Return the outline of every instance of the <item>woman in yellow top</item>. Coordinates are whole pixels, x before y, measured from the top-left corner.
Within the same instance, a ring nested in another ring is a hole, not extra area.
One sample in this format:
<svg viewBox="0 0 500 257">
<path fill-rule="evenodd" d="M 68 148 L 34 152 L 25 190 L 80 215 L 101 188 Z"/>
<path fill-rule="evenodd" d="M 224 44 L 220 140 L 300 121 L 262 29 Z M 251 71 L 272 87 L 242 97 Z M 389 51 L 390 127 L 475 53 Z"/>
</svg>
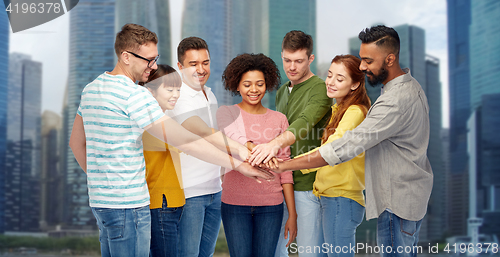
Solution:
<svg viewBox="0 0 500 257">
<path fill-rule="evenodd" d="M 184 192 L 182 186 L 180 164 L 177 149 L 159 140 L 147 132 L 143 132 L 143 141 L 144 155 L 146 166 L 146 178 L 149 190 L 150 196 L 151 228 L 151 235 L 150 256 L 177 256 L 178 234 L 178 226 L 185 202 Z M 173 109 L 179 96 L 182 83 L 180 76 L 171 66 L 158 64 L 158 69 L 153 71 L 144 85 L 152 94 L 156 99 L 164 112 Z"/>
<path fill-rule="evenodd" d="M 355 246 L 355 235 L 356 229 L 363 220 L 365 203 L 363 192 L 365 187 L 364 170 L 364 152 L 353 159 L 335 166 L 326 166 L 314 169 L 302 170 L 303 173 L 317 171 L 313 189 L 313 193 L 320 198 L 321 212 L 321 223 L 323 227 L 324 239 L 328 246 L 328 256 L 355 256 L 350 247 Z M 328 71 L 328 76 L 325 81 L 328 97 L 336 99 L 336 103 L 332 107 L 332 116 L 329 123 L 326 127 L 322 139 L 322 144 L 329 143 L 342 137 L 346 131 L 352 130 L 364 120 L 370 105 L 370 100 L 366 92 L 364 73 L 359 70 L 360 59 L 351 55 L 339 55 L 334 58 Z M 279 164 L 279 169 L 294 169 L 292 163 L 283 162 Z M 303 155 L 319 150 L 316 149 Z"/>
</svg>

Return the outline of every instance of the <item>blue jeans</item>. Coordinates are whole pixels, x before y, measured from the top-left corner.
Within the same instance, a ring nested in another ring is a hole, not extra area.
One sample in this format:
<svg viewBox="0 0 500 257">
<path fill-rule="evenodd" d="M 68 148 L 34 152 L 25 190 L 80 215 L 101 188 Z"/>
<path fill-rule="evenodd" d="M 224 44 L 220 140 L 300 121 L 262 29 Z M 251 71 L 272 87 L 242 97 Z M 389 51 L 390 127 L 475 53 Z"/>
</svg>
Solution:
<svg viewBox="0 0 500 257">
<path fill-rule="evenodd" d="M 309 257 L 324 257 L 328 255 L 321 250 L 317 250 L 318 246 L 320 248 L 324 242 L 323 229 L 321 218 L 321 205 L 318 197 L 313 194 L 312 191 L 294 191 L 297 216 L 297 236 L 296 238 L 298 247 L 305 247 L 302 249 L 312 249 L 310 253 L 303 252 L 299 252 L 300 257 L 308 256 Z M 313 251 L 315 246 L 317 251 Z"/>
<path fill-rule="evenodd" d="M 99 238 L 101 249 L 101 256 L 106 257 L 116 256 L 123 257 L 147 257 L 149 253 L 151 233 L 151 219 L 149 206 L 139 207 L 140 208 L 125 209 L 91 208 L 96 219 L 99 230 Z"/>
<path fill-rule="evenodd" d="M 179 256 L 186 257 L 198 257 L 213 256 L 221 222 L 221 192 L 217 193 L 188 198 L 184 206 L 179 228 L 180 230 Z"/>
<path fill-rule="evenodd" d="M 151 216 L 151 238 L 150 257 L 178 257 L 179 230 L 180 219 L 183 211 L 183 207 L 168 208 L 167 201 L 165 196 L 163 196 L 162 208 L 152 209 L 150 210 Z"/>
<path fill-rule="evenodd" d="M 392 213 L 385 211 L 379 215 L 377 222 L 377 243 L 380 248 L 384 248 L 384 253 L 380 254 L 384 257 L 395 256 L 416 257 L 418 248 L 416 248 L 418 241 L 419 233 L 422 220 L 416 221 L 405 220 Z"/>
<path fill-rule="evenodd" d="M 342 197 L 320 197 L 321 209 L 321 216 L 325 241 L 328 245 L 328 256 L 338 256 L 353 257 L 355 254 L 351 247 L 355 245 L 355 239 L 356 229 L 362 222 L 364 215 L 365 208 L 354 200 Z"/>
<path fill-rule="evenodd" d="M 249 206 L 231 205 L 222 203 L 221 211 L 224 229 L 229 250 L 230 256 L 245 257 L 273 257 L 276 249 L 283 215 L 283 204 L 271 206 Z"/>
</svg>

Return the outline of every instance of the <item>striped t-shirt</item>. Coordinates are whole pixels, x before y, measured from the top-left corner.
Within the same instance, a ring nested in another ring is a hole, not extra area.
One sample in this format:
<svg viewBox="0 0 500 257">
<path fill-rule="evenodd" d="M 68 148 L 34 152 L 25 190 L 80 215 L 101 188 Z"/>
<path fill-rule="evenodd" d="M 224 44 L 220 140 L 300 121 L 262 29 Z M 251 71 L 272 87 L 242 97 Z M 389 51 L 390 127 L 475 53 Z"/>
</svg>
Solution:
<svg viewBox="0 0 500 257">
<path fill-rule="evenodd" d="M 145 163 L 143 153 L 142 136 L 144 128 L 164 115 L 156 100 L 147 89 L 133 83 L 130 78 L 123 75 L 112 75 L 104 73 L 84 88 L 77 114 L 83 118 L 86 141 L 87 171 L 87 179 L 90 207 L 109 208 L 135 208 L 149 205 L 149 195 L 145 177 Z"/>
</svg>

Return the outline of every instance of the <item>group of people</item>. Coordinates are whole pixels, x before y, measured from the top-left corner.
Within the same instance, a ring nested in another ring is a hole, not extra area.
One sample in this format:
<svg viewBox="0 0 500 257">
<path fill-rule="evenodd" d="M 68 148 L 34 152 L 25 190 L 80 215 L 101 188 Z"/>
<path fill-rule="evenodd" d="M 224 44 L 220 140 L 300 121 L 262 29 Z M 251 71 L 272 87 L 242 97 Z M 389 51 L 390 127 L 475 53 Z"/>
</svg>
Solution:
<svg viewBox="0 0 500 257">
<path fill-rule="evenodd" d="M 70 146 L 79 164 L 87 174 L 89 203 L 98 225 L 102 256 L 213 256 L 222 220 L 230 256 L 288 256 L 287 248 L 295 240 L 300 249 L 299 256 L 354 256 L 355 233 L 365 214 L 367 219 L 377 218 L 377 245 L 391 247 L 392 251 L 382 253 L 388 256 L 414 256 L 421 222 L 425 214 L 432 187 L 432 171 L 426 155 L 429 136 L 428 104 L 423 90 L 410 73 L 399 66 L 399 37 L 394 29 L 384 26 L 375 26 L 364 30 L 358 35 L 361 42 L 360 58 L 350 55 L 338 55 L 333 58 L 325 81 L 312 73 L 310 66 L 314 60 L 312 36 L 300 31 L 291 31 L 285 35 L 282 44 L 283 68 L 289 81 L 280 86 L 280 72 L 273 60 L 263 54 L 242 54 L 232 59 L 223 72 L 222 79 L 225 90 L 241 97 L 241 102 L 231 106 L 218 106 L 216 97 L 206 83 L 210 76 L 210 53 L 207 43 L 199 37 L 187 37 L 178 44 L 177 52 L 179 73 L 169 65 L 158 64 L 157 37 L 154 33 L 139 25 L 127 23 L 116 36 L 115 49 L 119 60 L 112 72 L 105 72 L 84 88 L 70 138 Z M 365 75 L 371 85 L 383 84 L 382 95 L 371 105 L 365 86 Z M 276 90 L 276 111 L 266 108 L 262 103 L 266 92 Z"/>
</svg>

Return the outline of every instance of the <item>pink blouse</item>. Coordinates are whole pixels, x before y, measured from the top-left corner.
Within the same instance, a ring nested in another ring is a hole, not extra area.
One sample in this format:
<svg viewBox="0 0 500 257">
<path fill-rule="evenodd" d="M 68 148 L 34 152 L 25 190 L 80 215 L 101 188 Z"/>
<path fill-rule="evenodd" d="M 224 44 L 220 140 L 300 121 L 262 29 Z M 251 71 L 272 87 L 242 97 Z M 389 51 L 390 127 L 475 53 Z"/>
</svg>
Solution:
<svg viewBox="0 0 500 257">
<path fill-rule="evenodd" d="M 242 144 L 251 141 L 256 145 L 269 142 L 287 129 L 288 123 L 286 116 L 279 112 L 268 109 L 265 114 L 251 114 L 244 111 L 236 104 L 231 106 L 221 106 L 217 112 L 217 121 L 219 129 L 226 135 L 232 139 Z M 289 183 L 293 183 L 292 171 L 284 172 L 280 174 L 273 173 L 276 177 L 270 181 L 261 180 L 262 184 L 252 179 L 247 177 L 236 171 L 232 170 L 225 174 L 222 186 L 223 189 L 221 199 L 223 203 L 234 205 L 257 206 L 264 206 L 277 205 L 283 202 L 282 188 L 281 184 Z M 290 153 L 290 147 L 285 147 L 278 152 L 277 157 L 284 160 L 289 159 Z"/>
</svg>

